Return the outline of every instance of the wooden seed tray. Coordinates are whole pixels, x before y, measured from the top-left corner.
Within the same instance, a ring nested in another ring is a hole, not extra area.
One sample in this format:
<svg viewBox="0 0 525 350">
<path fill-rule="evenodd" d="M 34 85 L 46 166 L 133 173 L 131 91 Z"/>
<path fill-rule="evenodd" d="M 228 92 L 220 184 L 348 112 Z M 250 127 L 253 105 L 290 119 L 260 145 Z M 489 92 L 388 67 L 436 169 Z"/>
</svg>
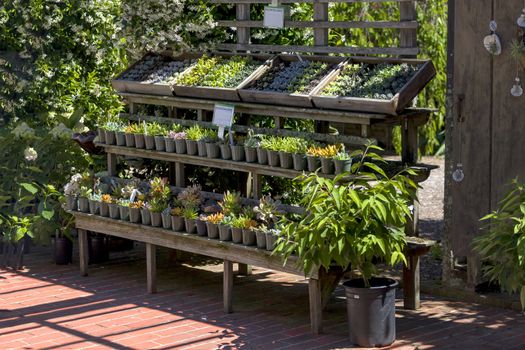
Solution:
<svg viewBox="0 0 525 350">
<path fill-rule="evenodd" d="M 299 57 L 295 55 L 279 55 L 272 60 L 271 64 L 261 69 L 245 87 L 239 90 L 239 94 L 243 102 L 251 102 L 268 104 L 272 104 L 301 107 L 313 107 L 310 95 L 306 94 L 299 94 L 254 90 L 248 89 L 255 84 L 257 80 L 261 78 L 272 68 L 282 62 L 294 62 L 299 60 Z M 300 58 L 305 60 L 325 62 L 338 67 L 347 59 L 343 57 L 317 56 L 304 56 Z M 328 71 L 327 75 L 329 75 L 335 68 L 331 67 Z"/>
<path fill-rule="evenodd" d="M 412 101 L 436 75 L 436 70 L 431 60 L 402 59 L 370 58 L 351 57 L 343 64 L 329 74 L 312 92 L 310 96 L 315 107 L 326 109 L 331 109 L 377 113 L 382 113 L 390 115 L 396 115 L 410 105 Z M 406 63 L 410 65 L 417 65 L 419 68 L 412 77 L 393 98 L 384 100 L 378 99 L 354 97 L 330 96 L 320 94 L 332 81 L 336 80 L 347 65 L 356 63 L 377 64 L 385 63 L 394 64 L 399 64 Z"/>
</svg>

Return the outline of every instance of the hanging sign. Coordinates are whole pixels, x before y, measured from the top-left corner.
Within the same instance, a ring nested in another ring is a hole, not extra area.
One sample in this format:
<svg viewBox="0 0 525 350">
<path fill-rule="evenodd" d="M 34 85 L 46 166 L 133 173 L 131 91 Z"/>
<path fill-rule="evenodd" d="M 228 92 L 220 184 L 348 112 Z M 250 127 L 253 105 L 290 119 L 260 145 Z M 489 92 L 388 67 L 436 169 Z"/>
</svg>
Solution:
<svg viewBox="0 0 525 350">
<path fill-rule="evenodd" d="M 267 28 L 280 29 L 284 28 L 284 25 L 286 10 L 284 6 L 276 6 L 273 5 L 269 6 L 264 6 L 264 17 L 263 26 Z"/>
<path fill-rule="evenodd" d="M 235 109 L 235 105 L 221 104 L 215 104 L 213 117 L 212 122 L 215 126 L 216 124 L 219 128 L 218 135 L 220 139 L 224 139 L 224 134 L 225 128 L 231 128 L 233 121 Z"/>
</svg>

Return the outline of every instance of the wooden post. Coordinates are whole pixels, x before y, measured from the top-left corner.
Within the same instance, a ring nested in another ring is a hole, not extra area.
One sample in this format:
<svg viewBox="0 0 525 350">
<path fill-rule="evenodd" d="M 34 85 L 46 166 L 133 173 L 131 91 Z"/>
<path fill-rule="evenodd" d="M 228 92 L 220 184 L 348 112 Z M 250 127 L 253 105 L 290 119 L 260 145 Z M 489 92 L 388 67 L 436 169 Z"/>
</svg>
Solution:
<svg viewBox="0 0 525 350">
<path fill-rule="evenodd" d="M 223 260 L 223 295 L 224 313 L 232 313 L 233 311 L 232 305 L 233 279 L 233 262 L 228 260 Z"/>
<path fill-rule="evenodd" d="M 146 243 L 146 251 L 147 273 L 147 287 L 148 293 L 157 293 L 156 278 L 156 246 L 150 243 Z"/>
<path fill-rule="evenodd" d="M 415 1 L 406 1 L 399 3 L 400 13 L 400 21 L 413 21 L 417 20 L 416 3 Z M 413 48 L 417 47 L 417 29 L 411 29 L 400 29 L 400 48 Z M 402 56 L 412 58 L 416 56 L 414 56 Z"/>
<path fill-rule="evenodd" d="M 244 3 L 237 3 L 236 6 L 236 20 L 242 21 L 243 20 L 250 20 L 250 4 Z M 242 44 L 250 44 L 250 30 L 249 26 L 244 28 L 237 28 L 237 43 Z"/>
<path fill-rule="evenodd" d="M 310 278 L 309 281 L 309 296 L 310 312 L 311 330 L 314 335 L 319 335 L 322 331 L 322 307 L 321 284 L 318 279 Z"/>
<path fill-rule="evenodd" d="M 257 173 L 253 173 L 252 175 L 253 179 L 253 198 L 256 199 L 260 199 L 262 196 L 262 175 L 261 175 Z"/>
<path fill-rule="evenodd" d="M 82 276 L 87 276 L 88 274 L 88 242 L 87 231 L 83 229 L 78 229 L 79 254 L 79 259 L 80 271 Z"/>
<path fill-rule="evenodd" d="M 409 265 L 403 268 L 403 282 L 404 304 L 404 309 L 417 310 L 420 306 L 420 269 L 419 256 L 408 256 L 407 259 Z"/>
<path fill-rule="evenodd" d="M 313 21 L 329 21 L 328 3 L 324 3 L 314 2 L 313 7 Z M 328 46 L 328 40 L 329 28 L 314 28 L 314 46 Z M 316 132 L 321 133 L 327 133 L 329 130 L 329 122 L 321 121 L 317 121 L 315 127 Z"/>
<path fill-rule="evenodd" d="M 116 176 L 117 174 L 117 155 L 112 153 L 107 153 L 107 163 L 108 175 L 111 176 Z"/>
</svg>

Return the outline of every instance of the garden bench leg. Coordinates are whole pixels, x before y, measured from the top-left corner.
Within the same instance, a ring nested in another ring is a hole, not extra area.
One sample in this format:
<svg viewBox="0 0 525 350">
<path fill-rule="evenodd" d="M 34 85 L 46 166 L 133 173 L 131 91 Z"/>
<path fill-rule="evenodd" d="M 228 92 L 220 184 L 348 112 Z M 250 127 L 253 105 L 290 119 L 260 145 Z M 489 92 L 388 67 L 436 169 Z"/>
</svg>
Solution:
<svg viewBox="0 0 525 350">
<path fill-rule="evenodd" d="M 87 276 L 88 274 L 88 240 L 87 231 L 83 229 L 78 229 L 79 254 L 80 266 L 80 271 L 82 276 Z"/>
<path fill-rule="evenodd" d="M 233 280 L 233 262 L 228 260 L 223 260 L 223 295 L 224 313 L 233 313 L 232 304 Z"/>
<path fill-rule="evenodd" d="M 251 275 L 252 271 L 251 265 L 239 263 L 238 266 L 238 274 L 240 275 L 247 276 Z"/>
<path fill-rule="evenodd" d="M 403 267 L 403 282 L 404 304 L 405 309 L 413 310 L 417 310 L 420 306 L 420 269 L 419 256 L 408 256 L 408 266 Z"/>
<path fill-rule="evenodd" d="M 146 251 L 147 273 L 147 287 L 148 293 L 157 293 L 156 276 L 156 246 L 150 243 L 146 243 Z"/>
<path fill-rule="evenodd" d="M 310 312 L 311 330 L 314 335 L 319 335 L 322 331 L 322 305 L 321 284 L 319 279 L 309 278 L 309 296 Z"/>
</svg>

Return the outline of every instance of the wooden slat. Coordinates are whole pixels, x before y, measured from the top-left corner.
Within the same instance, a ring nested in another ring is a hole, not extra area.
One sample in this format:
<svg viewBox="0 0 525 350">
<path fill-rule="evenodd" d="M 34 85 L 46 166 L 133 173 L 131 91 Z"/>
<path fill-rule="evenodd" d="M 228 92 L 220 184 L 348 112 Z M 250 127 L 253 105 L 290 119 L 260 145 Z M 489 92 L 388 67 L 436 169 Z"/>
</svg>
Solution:
<svg viewBox="0 0 525 350">
<path fill-rule="evenodd" d="M 137 241 L 175 249 L 225 260 L 233 261 L 298 275 L 304 277 L 304 272 L 296 256 L 289 257 L 285 266 L 283 258 L 268 251 L 229 242 L 225 242 L 198 236 L 194 234 L 182 233 L 155 227 L 141 225 L 89 214 L 77 212 L 70 212 L 75 216 L 76 227 L 80 229 L 88 229 L 93 231 Z M 306 277 L 318 278 L 317 271 Z"/>
<path fill-rule="evenodd" d="M 419 53 L 419 49 L 416 47 L 408 47 L 404 48 L 398 47 L 372 47 L 368 48 L 364 47 L 334 46 L 308 46 L 286 45 L 271 45 L 249 44 L 220 44 L 216 47 L 220 50 L 262 52 L 302 52 L 322 54 L 329 54 L 331 53 L 357 55 L 385 55 L 414 56 Z"/>
<path fill-rule="evenodd" d="M 280 0 L 281 5 L 282 4 L 310 3 L 385 3 L 406 2 L 410 2 L 415 0 Z M 271 0 L 208 0 L 208 2 L 216 4 L 267 4 L 271 3 Z M 421 1 L 417 0 L 415 1 Z"/>
<path fill-rule="evenodd" d="M 351 28 L 362 29 L 368 28 L 391 29 L 417 29 L 419 25 L 417 21 L 410 21 L 314 21 L 285 21 L 285 28 L 316 28 L 339 29 L 347 29 Z M 216 22 L 218 25 L 223 27 L 250 28 L 263 28 L 263 21 L 248 20 L 242 21 L 224 20 Z"/>
</svg>

